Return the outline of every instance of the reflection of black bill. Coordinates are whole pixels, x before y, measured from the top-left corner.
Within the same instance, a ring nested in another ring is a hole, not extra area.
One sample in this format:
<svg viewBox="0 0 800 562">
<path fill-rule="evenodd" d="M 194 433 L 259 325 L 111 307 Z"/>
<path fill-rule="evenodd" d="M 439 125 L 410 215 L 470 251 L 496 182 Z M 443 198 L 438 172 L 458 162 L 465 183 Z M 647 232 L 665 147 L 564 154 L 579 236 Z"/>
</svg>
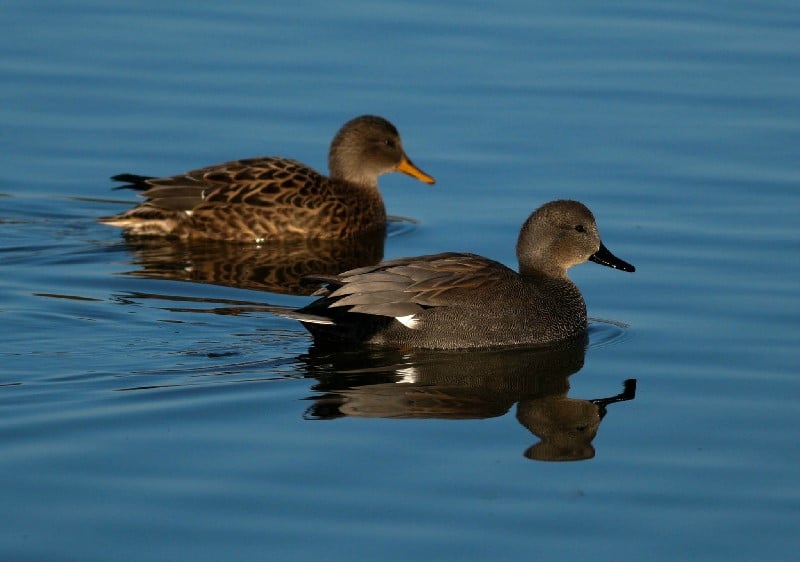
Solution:
<svg viewBox="0 0 800 562">
<path fill-rule="evenodd" d="M 609 404 L 626 401 L 635 400 L 636 392 L 637 379 L 626 379 L 623 384 L 623 392 L 614 396 L 602 399 L 591 400 L 598 408 L 601 419 L 605 416 Z"/>
<path fill-rule="evenodd" d="M 633 265 L 620 259 L 615 256 L 601 243 L 599 250 L 589 257 L 589 260 L 602 265 L 628 272 L 634 272 L 635 268 Z"/>
</svg>

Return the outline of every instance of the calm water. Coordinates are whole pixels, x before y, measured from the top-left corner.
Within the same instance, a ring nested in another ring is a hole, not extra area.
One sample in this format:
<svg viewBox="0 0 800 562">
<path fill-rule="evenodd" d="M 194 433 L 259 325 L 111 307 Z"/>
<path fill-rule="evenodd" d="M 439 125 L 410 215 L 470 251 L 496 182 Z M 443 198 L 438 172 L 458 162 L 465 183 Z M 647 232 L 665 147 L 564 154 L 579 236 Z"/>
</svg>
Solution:
<svg viewBox="0 0 800 562">
<path fill-rule="evenodd" d="M 800 543 L 800 441 L 797 427 L 800 212 L 800 10 L 794 1 L 550 3 L 302 2 L 278 9 L 253 0 L 183 3 L 168 0 L 144 11 L 137 3 L 13 1 L 4 3 L 0 59 L 0 316 L 4 332 L 0 346 L 0 560 L 522 560 L 794 560 Z M 587 264 L 573 270 L 594 319 L 587 343 L 551 350 L 464 354 L 324 353 L 316 350 L 298 323 L 272 315 L 267 308 L 308 303 L 294 283 L 309 255 L 342 261 L 456 250 L 478 252 L 514 265 L 513 245 L 521 222 L 544 200 L 577 197 L 593 208 L 607 247 L 639 268 L 633 275 Z M 369 111 L 397 123 L 412 159 L 440 181 L 431 188 L 398 174 L 381 179 L 389 213 L 414 220 L 393 223 L 385 243 L 336 250 L 128 245 L 116 230 L 94 220 L 132 205 L 133 194 L 111 190 L 108 176 L 121 172 L 168 174 L 232 158 L 268 154 L 290 155 L 324 170 L 329 139 L 344 120 Z"/>
</svg>

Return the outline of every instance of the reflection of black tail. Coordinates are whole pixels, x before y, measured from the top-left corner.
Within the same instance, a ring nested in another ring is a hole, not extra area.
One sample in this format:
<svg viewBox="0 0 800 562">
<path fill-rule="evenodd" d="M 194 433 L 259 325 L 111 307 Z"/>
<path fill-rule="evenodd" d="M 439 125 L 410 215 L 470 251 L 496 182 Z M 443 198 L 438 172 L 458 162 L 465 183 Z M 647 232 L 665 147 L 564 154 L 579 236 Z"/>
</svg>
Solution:
<svg viewBox="0 0 800 562">
<path fill-rule="evenodd" d="M 114 189 L 127 189 L 144 190 L 152 187 L 146 183 L 146 181 L 153 178 L 149 176 L 145 176 L 127 173 L 119 174 L 111 177 L 112 180 L 120 182 L 126 182 L 125 185 L 118 186 Z"/>
<path fill-rule="evenodd" d="M 623 392 L 614 396 L 602 399 L 591 400 L 598 408 L 601 419 L 605 416 L 607 405 L 618 402 L 626 401 L 635 399 L 637 379 L 626 379 L 623 384 Z"/>
</svg>

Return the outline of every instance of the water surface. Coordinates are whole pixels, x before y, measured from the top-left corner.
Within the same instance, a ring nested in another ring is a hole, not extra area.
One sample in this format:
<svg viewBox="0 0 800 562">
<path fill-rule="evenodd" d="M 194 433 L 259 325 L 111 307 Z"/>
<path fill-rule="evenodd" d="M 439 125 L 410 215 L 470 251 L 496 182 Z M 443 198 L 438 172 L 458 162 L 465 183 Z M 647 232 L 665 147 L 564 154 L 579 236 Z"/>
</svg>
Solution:
<svg viewBox="0 0 800 562">
<path fill-rule="evenodd" d="M 0 515 L 0 558 L 12 560 L 426 559 L 791 560 L 797 555 L 800 490 L 797 414 L 798 209 L 800 121 L 800 10 L 791 2 L 650 2 L 503 4 L 304 2 L 281 9 L 246 0 L 221 4 L 162 2 L 154 8 L 82 0 L 70 3 L 12 1 L 4 10 L 6 32 L 0 40 L 0 269 L 0 478 L 6 483 Z M 297 323 L 269 313 L 271 307 L 300 306 L 309 301 L 291 282 L 293 267 L 274 267 L 285 251 L 133 244 L 95 219 L 133 205 L 134 194 L 110 190 L 115 173 L 169 174 L 228 159 L 269 154 L 292 156 L 324 171 L 329 140 L 343 122 L 360 113 L 380 113 L 397 124 L 411 158 L 439 181 L 431 188 L 398 174 L 380 179 L 389 213 L 415 221 L 393 223 L 386 239 L 354 253 L 368 260 L 451 250 L 478 252 L 513 266 L 518 227 L 537 205 L 554 198 L 579 198 L 593 209 L 607 247 L 638 267 L 632 275 L 588 264 L 571 270 L 593 317 L 588 344 L 543 353 L 513 351 L 479 354 L 322 353 Z"/>
</svg>

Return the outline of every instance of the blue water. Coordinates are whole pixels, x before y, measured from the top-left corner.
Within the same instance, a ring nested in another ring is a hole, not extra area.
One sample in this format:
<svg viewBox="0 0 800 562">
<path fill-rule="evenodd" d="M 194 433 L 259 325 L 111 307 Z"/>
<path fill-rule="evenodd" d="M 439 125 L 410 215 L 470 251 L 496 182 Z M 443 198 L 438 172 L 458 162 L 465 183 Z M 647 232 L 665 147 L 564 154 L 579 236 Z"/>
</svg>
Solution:
<svg viewBox="0 0 800 562">
<path fill-rule="evenodd" d="M 0 559 L 7 560 L 607 560 L 794 560 L 800 543 L 800 441 L 797 428 L 800 212 L 800 9 L 792 2 L 431 3 L 303 2 L 281 7 L 248 0 L 184 3 L 10 1 L 4 5 L 0 57 L 0 388 Z M 514 242 L 521 223 L 536 206 L 553 198 L 580 198 L 594 211 L 606 246 L 638 268 L 633 275 L 589 264 L 572 269 L 593 317 L 587 349 L 568 349 L 550 356 L 529 352 L 457 354 L 321 353 L 298 323 L 270 314 L 270 307 L 303 305 L 310 298 L 291 289 L 276 261 L 283 252 L 129 245 L 117 231 L 94 220 L 132 206 L 134 194 L 110 190 L 114 173 L 169 174 L 233 158 L 272 154 L 290 156 L 324 170 L 329 139 L 346 119 L 365 113 L 383 114 L 398 126 L 411 159 L 439 181 L 431 188 L 399 174 L 380 178 L 387 210 L 397 217 L 384 244 L 370 250 L 370 260 L 451 250 L 477 252 L 514 266 Z"/>
</svg>

